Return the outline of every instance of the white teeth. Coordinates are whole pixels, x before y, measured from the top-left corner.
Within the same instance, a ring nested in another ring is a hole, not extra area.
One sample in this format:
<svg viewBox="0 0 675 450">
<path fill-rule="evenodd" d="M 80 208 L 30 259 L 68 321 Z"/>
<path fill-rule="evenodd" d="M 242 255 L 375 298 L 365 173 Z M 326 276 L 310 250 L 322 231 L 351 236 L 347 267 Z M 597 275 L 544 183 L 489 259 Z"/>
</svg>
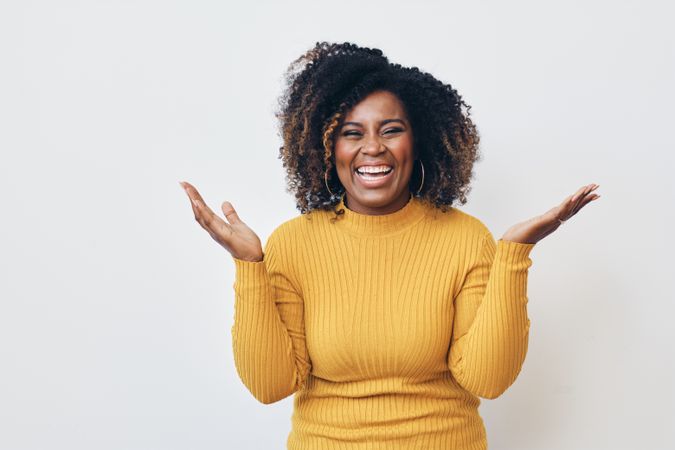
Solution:
<svg viewBox="0 0 675 450">
<path fill-rule="evenodd" d="M 382 165 L 384 166 L 362 166 L 358 168 L 357 167 L 357 172 L 362 173 L 371 173 L 375 174 L 380 173 L 386 173 L 392 170 L 391 166 L 386 166 Z"/>
<path fill-rule="evenodd" d="M 362 174 L 357 172 L 358 176 L 363 178 L 366 179 L 373 179 L 384 178 L 388 176 L 388 173 L 370 174 L 371 173 L 365 174 L 366 173 Z"/>
</svg>

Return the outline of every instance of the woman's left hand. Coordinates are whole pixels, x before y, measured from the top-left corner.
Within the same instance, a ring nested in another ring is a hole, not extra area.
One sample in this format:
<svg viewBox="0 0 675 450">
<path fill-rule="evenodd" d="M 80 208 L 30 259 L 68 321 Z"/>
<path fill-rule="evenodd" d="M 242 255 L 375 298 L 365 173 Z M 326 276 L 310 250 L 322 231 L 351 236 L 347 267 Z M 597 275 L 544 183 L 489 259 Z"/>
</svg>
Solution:
<svg viewBox="0 0 675 450">
<path fill-rule="evenodd" d="M 596 194 L 589 195 L 600 185 L 594 184 L 590 184 L 580 188 L 576 193 L 569 196 L 560 204 L 554 207 L 545 213 L 515 225 L 508 229 L 504 234 L 501 239 L 505 241 L 532 244 L 536 243 L 554 231 L 562 225 L 561 221 L 565 221 L 573 216 L 588 203 L 600 197 L 600 195 Z"/>
</svg>

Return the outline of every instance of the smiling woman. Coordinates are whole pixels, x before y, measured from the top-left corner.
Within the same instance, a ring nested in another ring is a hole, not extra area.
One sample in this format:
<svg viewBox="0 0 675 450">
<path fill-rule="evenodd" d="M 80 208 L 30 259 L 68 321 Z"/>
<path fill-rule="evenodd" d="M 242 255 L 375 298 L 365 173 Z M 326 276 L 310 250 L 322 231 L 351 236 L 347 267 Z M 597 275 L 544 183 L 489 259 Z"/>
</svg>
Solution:
<svg viewBox="0 0 675 450">
<path fill-rule="evenodd" d="M 235 267 L 235 317 L 231 332 L 235 365 L 242 381 L 256 399 L 267 405 L 295 394 L 291 430 L 286 444 L 289 450 L 358 450 L 367 449 L 486 450 L 487 434 L 478 410 L 481 398 L 497 398 L 514 383 L 526 357 L 529 334 L 527 283 L 530 253 L 536 243 L 596 197 L 589 195 L 597 186 L 585 186 L 546 213 L 512 226 L 498 241 L 479 219 L 452 206 L 455 201 L 464 204 L 478 147 L 478 134 L 468 115 L 468 108 L 453 88 L 416 69 L 389 63 L 380 50 L 341 44 L 319 43 L 292 64 L 278 114 L 284 144 L 279 151 L 301 214 L 277 226 L 262 249 L 259 237 L 242 221 L 229 201 L 221 204 L 226 223 L 205 205 L 194 187 L 184 182 L 197 221 L 233 256 Z"/>
<path fill-rule="evenodd" d="M 295 196 L 298 209 L 304 213 L 314 210 L 332 210 L 337 216 L 343 213 L 341 201 L 356 211 L 371 214 L 383 214 L 401 208 L 412 195 L 444 211 L 454 203 L 465 204 L 474 163 L 479 159 L 479 135 L 469 115 L 470 108 L 455 89 L 415 67 L 409 68 L 391 63 L 381 50 L 361 47 L 351 43 L 331 44 L 323 42 L 308 51 L 290 65 L 287 72 L 287 87 L 279 99 L 278 117 L 283 144 L 279 155 L 286 170 L 289 189 Z M 385 179 L 372 179 L 357 174 L 355 164 L 379 164 L 384 161 L 394 169 Z"/>
<path fill-rule="evenodd" d="M 390 213 L 402 208 L 410 200 L 409 182 L 413 169 L 415 154 L 413 143 L 413 132 L 403 104 L 394 94 L 388 91 L 377 91 L 370 94 L 349 111 L 335 141 L 335 164 L 340 181 L 348 193 L 346 206 L 359 213 L 376 215 Z"/>
</svg>

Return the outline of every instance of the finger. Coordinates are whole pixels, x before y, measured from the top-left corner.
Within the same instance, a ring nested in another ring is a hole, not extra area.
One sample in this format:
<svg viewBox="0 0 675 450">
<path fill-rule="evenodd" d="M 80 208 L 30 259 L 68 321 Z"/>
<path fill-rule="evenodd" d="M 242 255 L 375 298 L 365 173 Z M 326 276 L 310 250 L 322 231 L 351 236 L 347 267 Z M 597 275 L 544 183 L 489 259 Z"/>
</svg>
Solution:
<svg viewBox="0 0 675 450">
<path fill-rule="evenodd" d="M 189 185 L 185 182 L 179 182 L 185 191 L 190 201 L 191 208 L 192 208 L 195 219 L 200 223 L 200 225 L 204 226 L 201 221 L 201 216 L 202 214 L 199 205 L 198 201 L 197 201 L 192 197 L 188 187 Z"/>
<path fill-rule="evenodd" d="M 599 187 L 600 186 L 596 184 L 592 184 L 588 186 L 590 186 L 577 201 L 577 203 L 573 209 L 573 213 L 574 213 L 580 209 L 582 205 L 582 203 L 585 204 L 584 202 L 591 194 L 591 193 Z"/>
<path fill-rule="evenodd" d="M 179 182 L 184 189 L 190 201 L 191 206 L 196 220 L 203 226 L 202 221 L 202 207 L 203 203 L 200 203 L 195 194 L 196 190 L 193 186 L 186 182 Z"/>
<path fill-rule="evenodd" d="M 190 199 L 192 208 L 195 216 L 195 220 L 215 239 L 219 241 L 223 238 L 226 239 L 235 233 L 232 227 L 213 212 L 205 203 L 195 187 L 186 182 L 180 182 L 181 186 L 183 186 Z"/>
<path fill-rule="evenodd" d="M 234 233 L 232 226 L 224 221 L 207 206 L 205 204 L 198 207 L 200 213 L 199 220 L 198 220 L 205 230 L 215 239 L 220 242 L 224 242 L 229 244 L 228 238 L 230 238 Z"/>
<path fill-rule="evenodd" d="M 572 212 L 572 214 L 568 217 L 571 217 L 578 213 L 582 208 L 592 201 L 600 197 L 600 195 L 594 194 L 589 194 L 582 200 Z"/>
<path fill-rule="evenodd" d="M 593 189 L 598 186 L 594 184 L 590 184 L 582 187 L 575 193 L 567 198 L 558 208 L 553 217 L 558 220 L 566 220 L 573 216 L 578 209 L 581 202 L 588 192 L 588 191 Z"/>
<path fill-rule="evenodd" d="M 200 215 L 200 213 L 197 207 L 190 197 L 189 199 L 190 201 L 190 205 L 193 211 L 196 220 Z"/>
<path fill-rule="evenodd" d="M 191 201 L 192 207 L 195 214 L 195 218 L 201 226 L 211 233 L 216 233 L 223 228 L 224 221 L 217 216 L 206 204 L 201 196 L 194 187 L 186 183 L 186 190 Z"/>
<path fill-rule="evenodd" d="M 191 203 L 194 214 L 195 220 L 206 230 L 210 233 L 212 233 L 208 226 L 207 222 L 207 218 L 203 208 L 203 204 L 196 200 L 191 198 Z"/>
<path fill-rule="evenodd" d="M 572 197 L 571 200 L 573 203 L 577 201 L 580 195 L 586 190 L 589 185 L 584 185 L 578 189 Z"/>
<path fill-rule="evenodd" d="M 581 188 L 574 196 L 570 203 L 571 207 L 570 213 L 572 216 L 577 209 L 578 211 L 578 207 L 583 198 L 588 194 L 588 192 L 594 188 L 595 184 L 590 184 Z"/>
<path fill-rule="evenodd" d="M 582 194 L 585 186 L 577 191 L 571 195 L 563 202 L 560 215 L 563 220 L 571 214 L 575 207 L 578 203 L 578 197 Z"/>
<path fill-rule="evenodd" d="M 181 182 L 193 206 L 193 209 L 198 219 L 203 220 L 205 224 L 212 220 L 215 215 L 212 210 L 208 207 L 196 188 L 187 182 Z"/>
<path fill-rule="evenodd" d="M 196 215 L 197 215 L 197 211 L 195 210 L 196 202 L 196 198 L 197 200 L 199 194 L 198 193 L 195 187 L 188 183 L 189 182 L 182 181 L 180 183 L 189 199 L 193 208 L 193 212 L 194 210 Z"/>
<path fill-rule="evenodd" d="M 196 188 L 189 183 L 188 182 L 184 182 L 182 183 L 187 193 L 191 200 L 195 200 L 199 201 L 203 204 L 205 204 L 204 200 Z"/>
<path fill-rule="evenodd" d="M 238 224 L 242 222 L 238 215 L 232 204 L 228 201 L 224 201 L 221 206 L 222 211 L 225 217 L 229 222 L 231 224 Z"/>
<path fill-rule="evenodd" d="M 584 198 L 584 199 L 572 214 L 573 215 L 577 213 L 579 211 L 585 206 L 592 201 L 593 201 L 600 197 L 600 195 L 596 194 L 592 194 L 594 195 L 589 195 Z"/>
<path fill-rule="evenodd" d="M 210 231 L 215 232 L 221 227 L 220 225 L 223 221 L 201 200 L 195 200 L 195 205 L 200 215 L 202 222 Z"/>
</svg>

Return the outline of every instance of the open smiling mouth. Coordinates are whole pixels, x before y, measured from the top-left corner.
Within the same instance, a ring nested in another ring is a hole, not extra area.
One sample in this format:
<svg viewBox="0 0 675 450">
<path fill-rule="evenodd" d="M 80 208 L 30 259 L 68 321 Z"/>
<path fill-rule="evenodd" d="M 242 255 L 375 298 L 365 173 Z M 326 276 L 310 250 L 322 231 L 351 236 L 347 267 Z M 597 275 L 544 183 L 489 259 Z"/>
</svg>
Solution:
<svg viewBox="0 0 675 450">
<path fill-rule="evenodd" d="M 391 179 L 394 169 L 391 167 L 384 167 L 370 168 L 360 167 L 354 171 L 358 180 L 366 187 L 372 187 L 379 186 L 386 183 Z"/>
</svg>

